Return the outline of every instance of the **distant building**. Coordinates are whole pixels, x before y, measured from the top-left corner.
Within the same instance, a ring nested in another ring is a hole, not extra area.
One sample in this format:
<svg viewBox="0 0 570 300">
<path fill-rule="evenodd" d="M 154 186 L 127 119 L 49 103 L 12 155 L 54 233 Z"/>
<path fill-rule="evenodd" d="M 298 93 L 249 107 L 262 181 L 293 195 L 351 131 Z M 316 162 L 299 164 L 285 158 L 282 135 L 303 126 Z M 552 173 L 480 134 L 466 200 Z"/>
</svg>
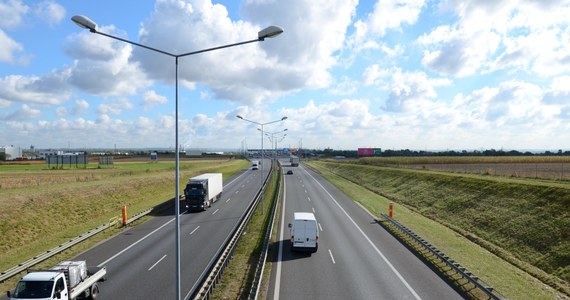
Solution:
<svg viewBox="0 0 570 300">
<path fill-rule="evenodd" d="M 12 146 L 6 146 L 0 147 L 0 153 L 4 153 L 5 155 L 5 160 L 14 160 L 21 159 L 22 157 L 22 151 L 20 147 L 15 147 L 11 145 Z"/>
<path fill-rule="evenodd" d="M 63 155 L 64 153 L 64 151 L 58 150 L 46 150 L 44 151 L 39 151 L 39 158 L 42 159 L 46 159 L 47 156 L 54 155 Z"/>
</svg>

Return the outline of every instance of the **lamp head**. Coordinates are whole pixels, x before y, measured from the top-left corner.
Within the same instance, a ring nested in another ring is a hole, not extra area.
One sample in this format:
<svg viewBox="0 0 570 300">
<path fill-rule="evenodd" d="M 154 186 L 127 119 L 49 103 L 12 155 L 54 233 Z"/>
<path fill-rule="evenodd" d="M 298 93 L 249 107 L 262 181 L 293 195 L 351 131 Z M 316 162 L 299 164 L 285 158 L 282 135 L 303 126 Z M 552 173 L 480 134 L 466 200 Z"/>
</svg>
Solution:
<svg viewBox="0 0 570 300">
<path fill-rule="evenodd" d="M 287 117 L 285 116 L 281 118 L 282 121 L 287 119 Z"/>
<path fill-rule="evenodd" d="M 237 118 L 242 119 L 244 118 L 240 115 L 236 115 Z"/>
<path fill-rule="evenodd" d="M 261 42 L 262 41 L 266 38 L 272 38 L 282 33 L 283 33 L 283 29 L 281 27 L 277 26 L 270 26 L 258 32 L 258 38 Z"/>
<path fill-rule="evenodd" d="M 83 28 L 89 29 L 92 32 L 97 32 L 97 24 L 86 16 L 78 15 L 74 15 L 71 19 L 74 23 Z"/>
</svg>

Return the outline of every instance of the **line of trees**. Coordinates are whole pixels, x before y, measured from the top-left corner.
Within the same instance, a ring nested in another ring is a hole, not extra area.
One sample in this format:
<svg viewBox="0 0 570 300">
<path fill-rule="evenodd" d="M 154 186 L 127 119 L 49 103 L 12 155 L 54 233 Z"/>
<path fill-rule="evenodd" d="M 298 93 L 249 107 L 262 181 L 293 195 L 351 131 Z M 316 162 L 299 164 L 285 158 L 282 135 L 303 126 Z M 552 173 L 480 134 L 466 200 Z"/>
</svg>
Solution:
<svg viewBox="0 0 570 300">
<path fill-rule="evenodd" d="M 453 150 L 439 151 L 433 151 L 417 150 L 403 149 L 401 150 L 383 150 L 380 156 L 384 157 L 407 156 L 411 156 L 415 157 L 422 156 L 570 156 L 570 150 L 564 151 L 560 149 L 555 152 L 549 151 L 537 152 L 510 150 L 508 151 L 491 149 L 485 150 L 474 150 L 470 151 L 466 150 L 457 151 Z M 322 150 L 313 150 L 303 149 L 304 156 L 322 156 L 333 157 L 340 156 L 348 158 L 358 158 L 357 150 L 335 150 L 330 148 L 326 148 Z"/>
</svg>

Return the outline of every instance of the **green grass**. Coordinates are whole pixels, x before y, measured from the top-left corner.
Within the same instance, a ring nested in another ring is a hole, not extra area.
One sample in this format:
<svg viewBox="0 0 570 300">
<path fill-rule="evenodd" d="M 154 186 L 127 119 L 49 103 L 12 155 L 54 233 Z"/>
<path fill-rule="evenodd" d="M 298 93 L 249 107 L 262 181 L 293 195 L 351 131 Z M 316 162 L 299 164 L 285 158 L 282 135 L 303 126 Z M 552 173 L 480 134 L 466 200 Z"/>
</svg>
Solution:
<svg viewBox="0 0 570 300">
<path fill-rule="evenodd" d="M 262 206 L 258 205 L 256 212 L 246 229 L 245 233 L 241 238 L 232 258 L 230 265 L 225 270 L 221 280 L 214 290 L 211 299 L 247 299 L 254 278 L 256 265 L 262 250 L 265 232 L 270 220 L 272 206 L 276 192 L 277 181 L 280 179 L 276 171 L 271 179 L 264 195 L 265 206 L 262 213 Z M 267 272 L 269 268 L 265 268 L 266 272 L 263 277 L 268 276 Z M 264 300 L 264 297 L 259 298 Z"/>
<path fill-rule="evenodd" d="M 126 204 L 130 216 L 173 198 L 175 193 L 173 163 L 165 163 L 150 167 L 134 167 L 135 163 L 118 164 L 112 169 L 35 170 L 13 172 L 0 175 L 0 229 L 2 241 L 0 245 L 0 270 L 5 270 L 32 257 L 56 246 L 61 243 L 108 222 L 110 218 L 118 218 L 122 206 Z M 187 162 L 181 163 L 180 181 L 182 189 L 187 178 L 199 174 L 209 172 L 222 172 L 225 178 L 248 166 L 249 162 L 241 160 Z M 3 291 L 13 287 L 2 285 Z"/>
<path fill-rule="evenodd" d="M 570 220 L 568 204 L 569 189 L 555 185 L 534 184 L 520 180 L 500 179 L 496 180 L 474 176 L 446 175 L 441 173 L 416 171 L 324 162 L 309 163 L 351 197 L 361 203 L 375 215 L 386 212 L 390 200 L 395 202 L 396 219 L 423 237 L 508 297 L 512 299 L 553 299 L 566 297 L 541 283 L 529 273 L 562 289 L 567 284 L 540 270 L 531 264 L 547 265 L 552 274 L 565 269 L 564 262 L 568 262 L 566 250 L 569 242 L 567 230 Z M 514 261 L 520 268 L 513 266 Z M 359 184 L 351 182 L 348 177 Z"/>
</svg>

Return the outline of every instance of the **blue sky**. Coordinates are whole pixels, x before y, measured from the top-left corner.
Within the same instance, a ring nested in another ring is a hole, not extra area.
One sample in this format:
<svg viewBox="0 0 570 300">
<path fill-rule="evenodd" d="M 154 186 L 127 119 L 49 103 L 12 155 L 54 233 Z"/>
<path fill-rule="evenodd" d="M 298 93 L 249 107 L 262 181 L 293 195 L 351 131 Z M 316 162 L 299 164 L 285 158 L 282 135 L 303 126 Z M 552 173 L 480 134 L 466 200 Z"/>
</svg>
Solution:
<svg viewBox="0 0 570 300">
<path fill-rule="evenodd" d="M 66 1 L 34 1 L 0 0 L 0 145 L 42 148 L 174 148 L 175 111 L 174 58 L 91 33 L 77 26 L 70 20 L 73 15 L 85 15 L 97 23 L 99 31 L 177 54 L 254 39 L 259 30 L 271 25 L 281 26 L 285 31 L 280 36 L 260 42 L 179 58 L 179 141 L 183 148 L 260 148 L 261 138 L 257 125 L 238 119 L 236 114 L 261 124 L 287 117 L 286 121 L 264 125 L 264 131 L 288 135 L 279 139 L 278 147 L 353 149 L 366 146 L 388 149 L 442 150 L 503 149 L 570 149 L 570 0 L 470 0 L 390 0 L 368 1 L 330 0 L 298 1 L 257 0 L 235 1 L 190 0 Z M 265 148 L 272 143 L 265 138 Z"/>
</svg>

